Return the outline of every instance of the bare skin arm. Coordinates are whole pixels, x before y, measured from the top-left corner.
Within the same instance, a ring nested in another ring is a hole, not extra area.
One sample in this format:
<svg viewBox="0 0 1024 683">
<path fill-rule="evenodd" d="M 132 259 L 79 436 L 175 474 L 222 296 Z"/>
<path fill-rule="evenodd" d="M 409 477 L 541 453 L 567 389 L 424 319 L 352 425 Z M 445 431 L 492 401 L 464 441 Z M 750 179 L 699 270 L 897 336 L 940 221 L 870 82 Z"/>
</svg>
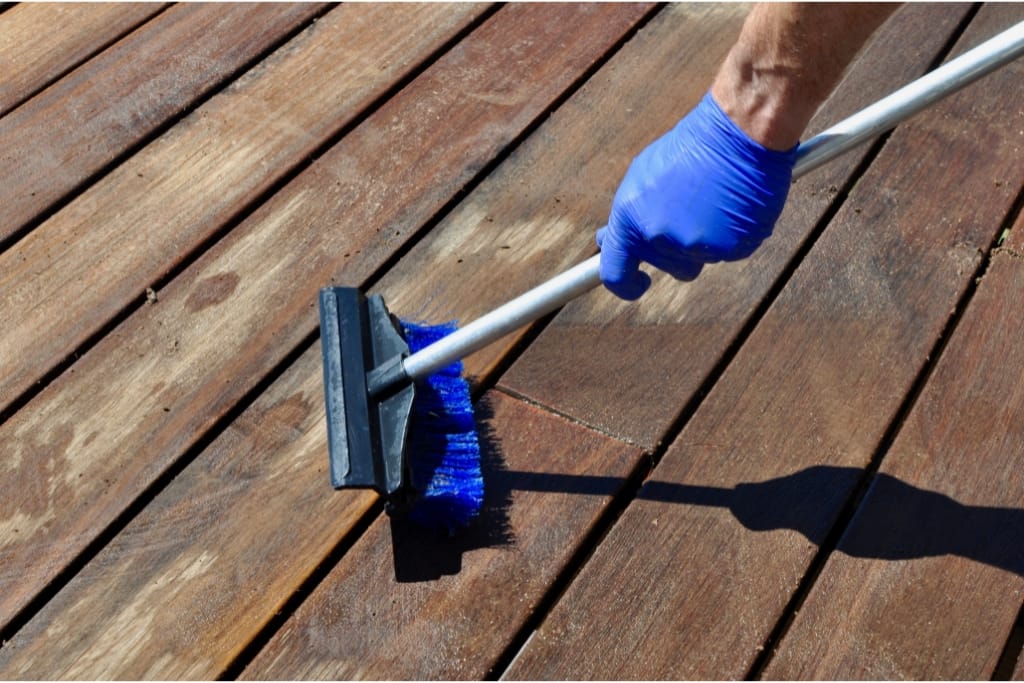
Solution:
<svg viewBox="0 0 1024 683">
<path fill-rule="evenodd" d="M 788 150 L 797 144 L 810 119 L 838 82 L 849 63 L 874 31 L 898 8 L 898 4 L 851 3 L 764 3 L 755 6 L 746 19 L 739 38 L 719 70 L 711 89 L 712 95 L 726 114 L 749 136 L 769 149 Z"/>
</svg>

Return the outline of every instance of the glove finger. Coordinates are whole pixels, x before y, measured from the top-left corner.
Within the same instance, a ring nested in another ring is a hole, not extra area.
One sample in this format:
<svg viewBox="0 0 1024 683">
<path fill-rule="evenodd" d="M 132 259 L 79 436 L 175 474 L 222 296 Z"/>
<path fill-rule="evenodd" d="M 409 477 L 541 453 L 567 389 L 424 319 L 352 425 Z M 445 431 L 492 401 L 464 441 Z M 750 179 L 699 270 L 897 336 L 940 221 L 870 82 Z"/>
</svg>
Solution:
<svg viewBox="0 0 1024 683">
<path fill-rule="evenodd" d="M 599 249 L 602 248 L 604 239 L 608 231 L 607 225 L 597 230 L 595 237 Z"/>
<path fill-rule="evenodd" d="M 635 300 L 644 294 L 650 285 L 650 277 L 639 269 L 639 260 L 632 256 L 627 249 L 621 246 L 613 234 L 609 233 L 606 228 L 599 231 L 601 247 L 600 272 L 601 279 L 606 288 L 618 297 L 627 300 Z"/>
<path fill-rule="evenodd" d="M 649 254 L 645 260 L 656 268 L 668 274 L 677 280 L 688 282 L 694 280 L 701 273 L 704 263 L 687 257 L 684 253 L 678 252 L 672 255 L 661 253 Z"/>
</svg>

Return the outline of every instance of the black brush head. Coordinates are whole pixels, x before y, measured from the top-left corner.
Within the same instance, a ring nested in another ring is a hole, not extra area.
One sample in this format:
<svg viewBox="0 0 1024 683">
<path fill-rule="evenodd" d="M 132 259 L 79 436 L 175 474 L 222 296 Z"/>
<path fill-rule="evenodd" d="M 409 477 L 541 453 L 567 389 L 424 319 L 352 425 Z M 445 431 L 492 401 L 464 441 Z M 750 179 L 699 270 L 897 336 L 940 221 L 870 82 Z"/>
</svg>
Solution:
<svg viewBox="0 0 1024 683">
<path fill-rule="evenodd" d="M 378 396 L 372 394 L 367 380 L 371 372 L 394 367 L 409 353 L 409 347 L 402 335 L 397 320 L 390 315 L 380 295 L 365 296 L 358 288 L 330 287 L 321 290 L 319 296 L 321 335 L 331 480 L 334 488 L 369 487 L 384 495 L 391 505 L 400 504 L 411 494 L 405 448 L 415 389 L 412 381 L 405 381 Z"/>
</svg>

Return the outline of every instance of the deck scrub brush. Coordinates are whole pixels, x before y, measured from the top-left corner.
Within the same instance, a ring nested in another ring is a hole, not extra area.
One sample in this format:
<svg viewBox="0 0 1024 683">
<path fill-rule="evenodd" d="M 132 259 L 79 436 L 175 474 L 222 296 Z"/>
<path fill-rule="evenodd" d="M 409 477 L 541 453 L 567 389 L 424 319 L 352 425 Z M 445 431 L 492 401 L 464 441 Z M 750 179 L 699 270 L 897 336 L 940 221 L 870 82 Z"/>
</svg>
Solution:
<svg viewBox="0 0 1024 683">
<path fill-rule="evenodd" d="M 452 530 L 472 519 L 481 509 L 483 491 L 477 440 L 467 386 L 459 376 L 458 360 L 556 309 L 600 284 L 600 255 L 596 255 L 461 328 L 401 325 L 388 311 L 380 295 L 366 296 L 354 287 L 331 287 L 320 290 L 321 345 L 323 354 L 331 480 L 335 487 L 372 487 L 385 496 L 390 507 L 412 506 L 411 514 L 425 524 Z M 793 180 L 854 148 L 946 96 L 1024 54 L 1024 25 L 1022 21 L 798 146 Z"/>
<path fill-rule="evenodd" d="M 483 482 L 479 442 L 468 384 L 463 378 L 460 357 L 450 357 L 409 374 L 406 365 L 459 332 L 455 323 L 434 326 L 401 321 L 389 313 L 380 295 L 364 296 L 357 288 L 331 287 L 320 291 L 321 348 L 323 359 L 331 480 L 335 488 L 370 487 L 384 496 L 389 512 L 401 513 L 420 525 L 453 533 L 478 515 L 483 505 Z"/>
</svg>

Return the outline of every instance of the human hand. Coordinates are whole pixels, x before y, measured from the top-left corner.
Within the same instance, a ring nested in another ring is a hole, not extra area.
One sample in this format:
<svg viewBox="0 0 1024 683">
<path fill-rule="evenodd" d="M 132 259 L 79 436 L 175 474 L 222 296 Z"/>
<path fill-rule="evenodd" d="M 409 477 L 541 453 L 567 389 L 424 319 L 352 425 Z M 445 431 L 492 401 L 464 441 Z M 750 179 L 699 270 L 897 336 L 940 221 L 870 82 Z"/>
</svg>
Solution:
<svg viewBox="0 0 1024 683">
<path fill-rule="evenodd" d="M 638 267 L 644 261 L 682 281 L 694 280 L 706 263 L 746 259 L 771 233 L 788 196 L 797 147 L 782 152 L 769 149 L 752 140 L 731 121 L 709 94 L 669 132 L 654 142 L 634 159 L 615 195 L 607 225 L 596 233 L 601 252 L 600 275 L 607 289 L 627 301 L 639 298 L 649 287 L 651 278 Z"/>
</svg>

